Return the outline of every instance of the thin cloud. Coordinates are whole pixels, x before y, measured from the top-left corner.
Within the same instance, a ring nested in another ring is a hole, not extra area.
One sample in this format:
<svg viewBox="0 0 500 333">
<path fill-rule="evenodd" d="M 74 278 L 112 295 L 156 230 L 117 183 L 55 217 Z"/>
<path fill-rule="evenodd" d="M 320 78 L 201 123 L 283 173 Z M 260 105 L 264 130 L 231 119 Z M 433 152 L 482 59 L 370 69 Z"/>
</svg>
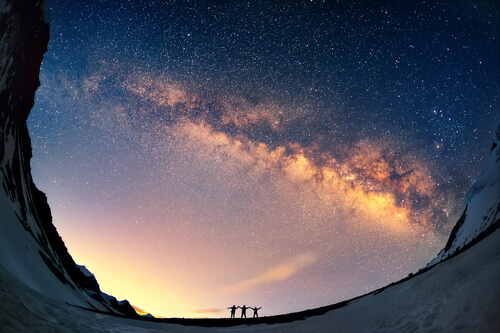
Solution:
<svg viewBox="0 0 500 333">
<path fill-rule="evenodd" d="M 291 277 L 316 261 L 316 257 L 310 253 L 297 256 L 277 266 L 273 267 L 262 273 L 246 280 L 239 282 L 224 288 L 224 292 L 230 294 L 243 293 L 263 284 L 284 280 Z"/>
<path fill-rule="evenodd" d="M 222 309 L 214 308 L 209 308 L 205 309 L 202 309 L 194 310 L 191 312 L 198 314 L 214 314 L 221 313 L 225 310 Z"/>
</svg>

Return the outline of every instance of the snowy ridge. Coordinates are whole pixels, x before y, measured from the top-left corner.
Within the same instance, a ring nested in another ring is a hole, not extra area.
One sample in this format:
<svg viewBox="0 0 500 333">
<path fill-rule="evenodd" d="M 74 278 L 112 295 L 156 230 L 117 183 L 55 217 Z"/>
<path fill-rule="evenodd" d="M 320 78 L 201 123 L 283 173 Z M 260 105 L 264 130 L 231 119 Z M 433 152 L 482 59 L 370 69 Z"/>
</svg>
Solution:
<svg viewBox="0 0 500 333">
<path fill-rule="evenodd" d="M 467 193 L 465 201 L 466 207 L 461 217 L 453 229 L 449 239 L 445 247 L 427 266 L 431 266 L 449 257 L 469 244 L 481 236 L 484 237 L 484 233 L 492 233 L 500 224 L 500 119 L 495 127 L 491 156 L 483 171 L 478 177 L 471 188 Z"/>
<path fill-rule="evenodd" d="M 95 276 L 83 265 L 77 265 L 77 268 L 87 277 L 96 279 L 95 278 Z"/>
</svg>

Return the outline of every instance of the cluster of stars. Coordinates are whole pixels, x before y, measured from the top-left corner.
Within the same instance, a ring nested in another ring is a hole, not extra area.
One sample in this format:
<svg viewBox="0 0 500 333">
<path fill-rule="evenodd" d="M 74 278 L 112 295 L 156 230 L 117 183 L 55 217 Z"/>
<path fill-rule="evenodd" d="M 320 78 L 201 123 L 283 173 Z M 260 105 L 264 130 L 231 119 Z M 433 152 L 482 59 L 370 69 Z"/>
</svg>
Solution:
<svg viewBox="0 0 500 333">
<path fill-rule="evenodd" d="M 228 304 L 261 304 L 269 315 L 320 306 L 356 296 L 396 280 L 425 265 L 444 244 L 450 229 L 460 214 L 464 195 L 488 155 L 492 125 L 498 116 L 498 6 L 492 1 L 476 5 L 422 1 L 383 5 L 337 1 L 286 2 L 250 1 L 220 4 L 161 2 L 98 2 L 88 3 L 51 1 L 51 42 L 43 64 L 35 109 L 30 118 L 34 150 L 33 172 L 37 185 L 47 193 L 57 227 L 75 259 L 95 273 L 104 291 L 162 316 L 222 316 Z"/>
</svg>

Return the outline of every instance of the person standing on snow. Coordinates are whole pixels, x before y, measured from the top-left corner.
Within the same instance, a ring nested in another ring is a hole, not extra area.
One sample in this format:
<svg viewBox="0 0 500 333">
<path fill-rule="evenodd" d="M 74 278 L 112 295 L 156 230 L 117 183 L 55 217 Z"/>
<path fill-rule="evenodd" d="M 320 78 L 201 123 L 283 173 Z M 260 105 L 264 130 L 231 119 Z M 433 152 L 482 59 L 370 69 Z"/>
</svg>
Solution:
<svg viewBox="0 0 500 333">
<path fill-rule="evenodd" d="M 263 307 L 256 308 L 258 307 L 251 308 L 253 307 L 248 307 L 254 311 L 253 316 L 253 318 L 258 318 L 258 313 L 257 311 Z"/>
<path fill-rule="evenodd" d="M 232 307 L 228 307 L 227 309 L 231 309 L 231 318 L 234 318 L 235 317 L 235 313 L 237 308 L 234 304 Z"/>
<path fill-rule="evenodd" d="M 245 306 L 247 305 L 243 305 L 243 307 L 239 307 L 238 305 L 238 308 L 241 308 L 242 311 L 241 318 L 246 317 L 244 318 L 248 318 L 246 316 L 246 310 L 249 308 Z"/>
</svg>

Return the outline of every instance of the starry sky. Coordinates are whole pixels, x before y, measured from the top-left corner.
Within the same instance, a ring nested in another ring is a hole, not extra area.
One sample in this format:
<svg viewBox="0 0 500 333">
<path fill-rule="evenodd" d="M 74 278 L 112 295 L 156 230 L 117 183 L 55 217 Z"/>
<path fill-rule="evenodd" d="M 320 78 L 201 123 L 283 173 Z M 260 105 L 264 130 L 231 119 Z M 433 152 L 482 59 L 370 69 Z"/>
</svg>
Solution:
<svg viewBox="0 0 500 333">
<path fill-rule="evenodd" d="M 33 142 L 32 171 L 36 185 L 47 194 L 55 224 L 74 259 L 96 275 L 102 290 L 161 317 L 227 317 L 231 305 L 261 306 L 260 316 L 291 312 L 331 304 L 372 291 L 417 271 L 433 258 L 442 247 L 464 207 L 464 196 L 489 156 L 494 125 L 499 118 L 500 7 L 496 1 L 70 1 L 52 0 L 47 8 L 51 26 L 51 40 L 42 65 L 36 103 L 28 122 Z"/>
</svg>

